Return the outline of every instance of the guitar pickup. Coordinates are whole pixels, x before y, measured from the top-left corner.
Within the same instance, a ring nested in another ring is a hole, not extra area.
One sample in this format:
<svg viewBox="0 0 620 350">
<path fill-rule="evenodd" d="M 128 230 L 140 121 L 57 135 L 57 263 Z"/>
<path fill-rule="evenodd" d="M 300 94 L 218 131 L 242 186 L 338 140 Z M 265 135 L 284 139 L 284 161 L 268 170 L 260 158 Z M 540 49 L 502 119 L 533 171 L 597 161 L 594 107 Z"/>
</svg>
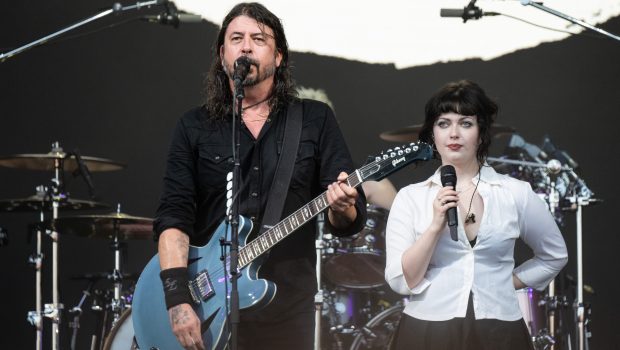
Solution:
<svg viewBox="0 0 620 350">
<path fill-rule="evenodd" d="M 213 295 L 215 294 L 213 286 L 209 276 L 207 270 L 203 270 L 198 274 L 196 278 L 190 281 L 189 284 L 190 293 L 195 304 L 199 304 L 203 301 L 205 301 Z"/>
</svg>

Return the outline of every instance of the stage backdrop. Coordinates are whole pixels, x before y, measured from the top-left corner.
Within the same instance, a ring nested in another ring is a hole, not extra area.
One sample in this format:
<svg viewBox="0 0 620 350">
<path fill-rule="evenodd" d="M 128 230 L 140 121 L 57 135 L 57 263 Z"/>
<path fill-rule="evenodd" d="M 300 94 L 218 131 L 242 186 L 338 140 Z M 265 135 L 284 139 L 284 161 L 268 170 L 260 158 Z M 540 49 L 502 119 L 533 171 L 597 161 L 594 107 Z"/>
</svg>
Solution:
<svg viewBox="0 0 620 350">
<path fill-rule="evenodd" d="M 466 78 L 480 83 L 500 104 L 499 123 L 513 127 L 529 142 L 539 144 L 546 134 L 580 164 L 580 174 L 603 203 L 583 209 L 584 280 L 595 292 L 584 295 L 592 307 L 592 349 L 617 349 L 620 345 L 620 335 L 615 326 L 618 320 L 620 283 L 613 269 L 620 265 L 618 250 L 620 243 L 614 218 L 620 193 L 616 181 L 620 148 L 617 137 L 620 102 L 620 43 L 598 37 L 579 35 L 521 50 L 486 61 L 476 59 L 399 69 L 394 64 L 373 64 L 314 54 L 293 52 L 294 74 L 299 85 L 324 90 L 331 100 L 355 161 L 361 165 L 367 156 L 397 144 L 381 141 L 378 133 L 422 122 L 425 100 L 445 82 Z M 158 200 L 167 149 L 174 124 L 183 112 L 202 102 L 203 79 L 211 61 L 210 49 L 218 26 L 208 22 L 175 28 L 139 21 L 136 13 L 108 17 L 73 33 L 74 37 L 33 49 L 0 64 L 0 155 L 49 152 L 52 142 L 58 141 L 67 152 L 77 149 L 84 155 L 108 158 L 128 164 L 123 171 L 92 174 L 98 198 L 131 215 L 153 217 Z M 0 225 L 9 232 L 9 245 L 0 247 L 2 333 L 0 349 L 25 349 L 34 347 L 34 332 L 26 322 L 26 312 L 34 309 L 34 272 L 26 261 L 35 248 L 28 226 L 38 220 L 37 213 L 0 213 Z M 52 1 L 42 2 L 9 2 L 3 9 L 8 16 L 0 24 L 0 43 L 2 53 L 112 6 L 107 1 Z M 88 282 L 75 277 L 88 273 L 110 271 L 115 263 L 107 240 L 61 235 L 60 244 L 61 300 L 68 310 L 77 304 Z M 34 194 L 35 185 L 50 183 L 52 172 L 0 168 L 0 199 L 19 198 Z M 123 259 L 125 272 L 138 273 L 156 250 L 152 240 L 129 241 Z M 576 278 L 575 213 L 565 212 L 563 232 L 568 244 L 570 260 L 565 274 Z M 392 178 L 397 187 L 426 178 L 438 164 L 432 162 L 419 168 L 404 170 Z M 78 339 L 79 349 L 88 348 L 97 316 L 86 302 Z M 44 243 L 44 302 L 51 303 L 51 245 L 48 238 Z M 67 174 L 66 187 L 74 198 L 87 198 L 85 181 Z M 620 18 L 616 17 L 602 24 L 602 28 L 620 34 Z M 68 315 L 64 320 L 63 343 L 67 349 L 70 335 Z M 109 290 L 109 282 L 99 281 L 94 289 Z M 422 35 L 433 41 L 433 32 L 397 34 Z M 158 14 L 160 9 L 145 9 L 140 14 Z M 46 319 L 46 341 L 49 345 L 49 323 Z M 367 44 L 366 51 L 377 51 L 376 45 Z M 493 155 L 501 155 L 502 147 L 497 145 Z"/>
</svg>

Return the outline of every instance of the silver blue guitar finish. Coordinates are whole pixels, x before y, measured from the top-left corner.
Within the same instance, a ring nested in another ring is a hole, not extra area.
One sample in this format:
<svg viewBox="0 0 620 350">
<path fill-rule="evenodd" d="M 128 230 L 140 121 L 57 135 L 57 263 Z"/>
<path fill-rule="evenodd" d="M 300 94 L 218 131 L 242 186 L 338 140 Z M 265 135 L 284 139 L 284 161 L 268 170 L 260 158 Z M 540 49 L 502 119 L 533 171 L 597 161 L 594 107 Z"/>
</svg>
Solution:
<svg viewBox="0 0 620 350">
<path fill-rule="evenodd" d="M 193 307 L 198 317 L 202 321 L 203 339 L 206 349 L 224 349 L 230 335 L 227 326 L 227 313 L 228 295 L 231 286 L 228 278 L 225 278 L 223 263 L 220 259 L 220 237 L 229 239 L 231 229 L 223 222 L 217 229 L 209 243 L 202 247 L 190 246 L 188 268 L 194 296 L 201 301 Z M 136 339 L 140 349 L 184 350 L 171 330 L 168 312 L 165 305 L 163 287 L 159 277 L 160 269 L 159 255 L 155 255 L 146 266 L 139 279 L 135 290 L 132 308 L 132 317 Z M 238 279 L 239 301 L 240 309 L 250 309 L 264 307 L 275 297 L 276 285 L 264 279 L 256 279 L 260 263 L 258 259 L 242 270 Z M 247 243 L 247 237 L 252 229 L 252 222 L 241 215 L 239 223 L 239 241 L 243 243 L 240 247 Z"/>
</svg>

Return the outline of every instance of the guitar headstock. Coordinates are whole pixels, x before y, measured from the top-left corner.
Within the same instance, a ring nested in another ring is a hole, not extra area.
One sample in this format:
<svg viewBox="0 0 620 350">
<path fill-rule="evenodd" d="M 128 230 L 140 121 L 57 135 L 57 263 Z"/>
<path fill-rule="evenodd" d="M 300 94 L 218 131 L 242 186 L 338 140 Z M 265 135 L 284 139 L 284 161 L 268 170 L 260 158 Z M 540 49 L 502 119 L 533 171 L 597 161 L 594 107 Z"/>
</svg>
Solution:
<svg viewBox="0 0 620 350">
<path fill-rule="evenodd" d="M 363 180 L 373 180 L 378 181 L 388 176 L 406 166 L 412 163 L 416 163 L 420 161 L 426 161 L 431 159 L 433 155 L 432 145 L 419 141 L 417 142 L 386 150 L 375 156 L 373 161 L 359 169 Z"/>
</svg>

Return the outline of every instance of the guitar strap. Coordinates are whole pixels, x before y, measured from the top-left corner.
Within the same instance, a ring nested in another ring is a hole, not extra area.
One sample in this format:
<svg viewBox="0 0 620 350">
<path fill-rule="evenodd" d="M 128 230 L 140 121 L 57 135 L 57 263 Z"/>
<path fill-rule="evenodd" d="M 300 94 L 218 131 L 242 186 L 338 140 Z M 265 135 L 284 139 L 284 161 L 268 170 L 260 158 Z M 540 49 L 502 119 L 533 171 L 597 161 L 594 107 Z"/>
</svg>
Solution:
<svg viewBox="0 0 620 350">
<path fill-rule="evenodd" d="M 287 112 L 282 148 L 282 151 L 279 157 L 273 181 L 266 204 L 265 210 L 261 224 L 259 235 L 280 221 L 292 174 L 299 146 L 302 126 L 302 118 L 303 110 L 301 101 L 291 101 L 288 107 Z"/>
</svg>

